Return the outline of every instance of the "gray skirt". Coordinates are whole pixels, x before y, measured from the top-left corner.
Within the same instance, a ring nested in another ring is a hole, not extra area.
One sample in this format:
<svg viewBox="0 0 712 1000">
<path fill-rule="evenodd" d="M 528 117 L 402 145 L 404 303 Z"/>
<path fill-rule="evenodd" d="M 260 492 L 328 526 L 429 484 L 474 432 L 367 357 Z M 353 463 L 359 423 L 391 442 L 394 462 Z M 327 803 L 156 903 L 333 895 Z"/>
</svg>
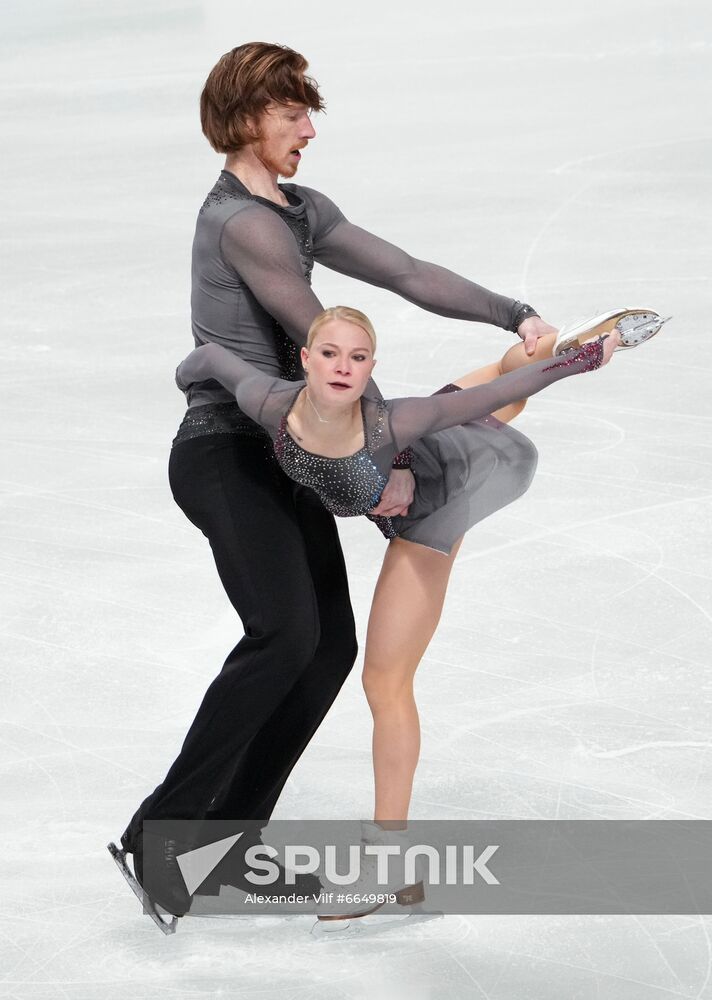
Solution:
<svg viewBox="0 0 712 1000">
<path fill-rule="evenodd" d="M 388 518 L 371 517 L 387 537 L 400 537 L 447 554 L 458 539 L 475 524 L 517 499 L 529 488 L 537 466 L 538 453 L 531 439 L 489 414 L 488 416 L 425 436 L 412 445 L 414 457 L 415 494 L 407 515 Z M 437 392 L 457 391 L 461 388 L 449 383 Z"/>
</svg>

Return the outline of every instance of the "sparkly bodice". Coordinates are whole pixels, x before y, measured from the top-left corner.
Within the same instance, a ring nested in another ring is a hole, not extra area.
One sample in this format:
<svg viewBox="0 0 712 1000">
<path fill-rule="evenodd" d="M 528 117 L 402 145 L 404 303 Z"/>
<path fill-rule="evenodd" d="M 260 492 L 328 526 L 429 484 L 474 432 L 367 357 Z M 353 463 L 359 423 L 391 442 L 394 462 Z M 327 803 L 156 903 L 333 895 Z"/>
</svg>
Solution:
<svg viewBox="0 0 712 1000">
<path fill-rule="evenodd" d="M 372 453 L 381 436 L 384 416 L 384 406 L 379 406 L 378 416 L 375 425 L 369 430 L 362 406 L 362 414 L 365 445 L 350 456 L 334 458 L 319 455 L 303 449 L 290 434 L 287 423 L 288 412 L 281 418 L 274 442 L 274 450 L 280 465 L 290 478 L 315 490 L 326 508 L 337 516 L 348 517 L 366 514 L 377 505 L 388 478 L 375 462 Z"/>
</svg>

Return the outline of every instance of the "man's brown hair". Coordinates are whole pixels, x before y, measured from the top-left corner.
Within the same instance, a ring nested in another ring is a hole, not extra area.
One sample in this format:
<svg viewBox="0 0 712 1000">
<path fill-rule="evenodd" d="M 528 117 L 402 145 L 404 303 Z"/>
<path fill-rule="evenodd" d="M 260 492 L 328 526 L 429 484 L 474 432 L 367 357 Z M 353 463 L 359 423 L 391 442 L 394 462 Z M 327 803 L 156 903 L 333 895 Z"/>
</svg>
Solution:
<svg viewBox="0 0 712 1000">
<path fill-rule="evenodd" d="M 322 111 L 325 105 L 315 81 L 305 75 L 308 64 L 303 56 L 286 46 L 260 42 L 251 42 L 240 46 L 223 55 L 208 76 L 200 100 L 201 129 L 212 146 L 219 153 L 236 152 L 257 137 L 254 132 L 249 130 L 248 117 L 256 121 L 270 103 L 285 104 L 289 102 L 304 105 L 313 110 Z"/>
</svg>

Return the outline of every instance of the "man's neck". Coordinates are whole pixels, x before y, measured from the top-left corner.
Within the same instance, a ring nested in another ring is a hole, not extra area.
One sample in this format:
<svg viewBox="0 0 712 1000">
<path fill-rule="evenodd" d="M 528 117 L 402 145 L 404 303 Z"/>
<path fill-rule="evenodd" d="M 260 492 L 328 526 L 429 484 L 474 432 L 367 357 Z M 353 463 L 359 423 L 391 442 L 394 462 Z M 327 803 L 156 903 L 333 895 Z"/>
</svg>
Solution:
<svg viewBox="0 0 712 1000">
<path fill-rule="evenodd" d="M 249 149 L 244 152 L 228 154 L 224 169 L 236 176 L 251 194 L 274 202 L 280 205 L 290 204 L 278 185 L 278 176 L 268 171 Z"/>
</svg>

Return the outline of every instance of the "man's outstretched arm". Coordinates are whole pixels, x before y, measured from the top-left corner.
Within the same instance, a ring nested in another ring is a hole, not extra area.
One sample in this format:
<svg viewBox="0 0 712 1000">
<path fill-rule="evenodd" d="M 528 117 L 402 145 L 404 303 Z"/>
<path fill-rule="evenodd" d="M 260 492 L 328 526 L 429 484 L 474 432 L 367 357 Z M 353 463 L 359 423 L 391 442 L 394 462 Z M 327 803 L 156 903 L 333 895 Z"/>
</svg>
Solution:
<svg viewBox="0 0 712 1000">
<path fill-rule="evenodd" d="M 319 192 L 307 189 L 318 219 L 314 243 L 314 258 L 329 268 L 374 285 L 385 288 L 426 310 L 446 317 L 488 323 L 516 333 L 524 340 L 527 353 L 532 354 L 538 337 L 556 330 L 541 319 L 530 305 L 494 292 L 441 266 L 414 258 L 400 248 L 349 222 L 332 202 Z"/>
</svg>

